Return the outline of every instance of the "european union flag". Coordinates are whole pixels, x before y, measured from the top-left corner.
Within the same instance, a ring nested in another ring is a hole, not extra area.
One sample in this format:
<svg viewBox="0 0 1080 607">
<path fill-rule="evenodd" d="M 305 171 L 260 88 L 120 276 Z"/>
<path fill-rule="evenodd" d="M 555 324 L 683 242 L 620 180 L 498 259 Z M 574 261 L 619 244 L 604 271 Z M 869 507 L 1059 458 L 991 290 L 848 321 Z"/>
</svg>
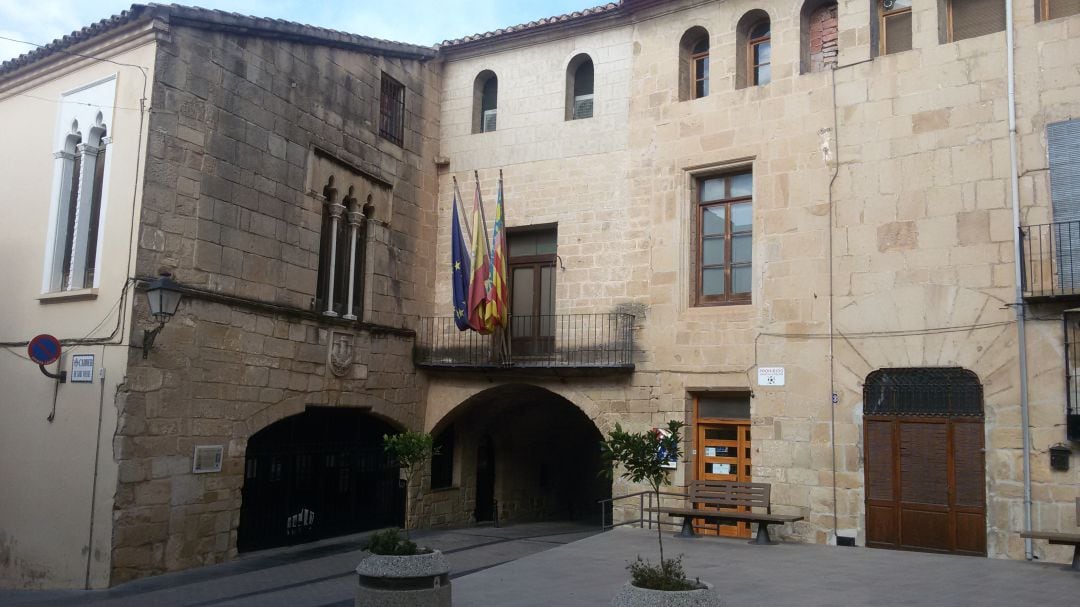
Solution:
<svg viewBox="0 0 1080 607">
<path fill-rule="evenodd" d="M 467 299 L 470 288 L 471 267 L 468 247 L 462 233 L 459 217 L 456 189 L 453 198 L 451 248 L 454 321 L 459 330 L 463 331 L 469 329 L 467 306 Z"/>
</svg>

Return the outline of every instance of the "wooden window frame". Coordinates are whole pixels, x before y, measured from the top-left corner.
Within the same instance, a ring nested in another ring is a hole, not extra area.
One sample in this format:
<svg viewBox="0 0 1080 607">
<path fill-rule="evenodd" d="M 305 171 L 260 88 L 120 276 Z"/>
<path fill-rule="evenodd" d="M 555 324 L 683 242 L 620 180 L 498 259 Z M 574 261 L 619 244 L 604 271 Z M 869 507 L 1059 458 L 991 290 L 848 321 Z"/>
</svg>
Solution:
<svg viewBox="0 0 1080 607">
<path fill-rule="evenodd" d="M 379 136 L 403 148 L 404 138 L 405 86 L 384 72 L 381 77 Z"/>
<path fill-rule="evenodd" d="M 764 23 L 769 23 L 769 33 L 766 35 L 749 39 L 747 43 L 747 57 L 748 67 L 750 71 L 750 78 L 752 86 L 760 86 L 771 83 L 771 23 L 767 20 L 763 19 L 756 22 L 747 30 L 748 35 Z M 770 43 L 770 60 L 766 63 L 755 63 L 756 47 L 765 43 Z M 760 82 L 758 69 L 762 66 L 770 66 L 770 72 L 769 81 L 764 83 Z"/>
<path fill-rule="evenodd" d="M 750 262 L 732 263 L 732 241 L 734 236 L 749 234 L 753 243 L 753 224 L 748 231 L 733 232 L 731 228 L 732 217 L 731 206 L 749 202 L 753 209 L 753 184 L 749 196 L 731 197 L 731 178 L 738 175 L 747 174 L 753 175 L 753 171 L 748 169 L 713 175 L 698 176 L 695 184 L 696 228 L 696 239 L 695 306 L 743 305 L 752 303 L 752 291 L 744 293 L 732 293 L 734 267 L 746 267 L 753 268 L 752 254 Z M 724 253 L 724 278 L 725 292 L 721 295 L 703 295 L 703 274 L 705 269 L 715 269 L 720 266 L 711 265 L 706 268 L 703 257 L 704 247 L 704 214 L 706 209 L 719 206 L 725 206 Z M 725 178 L 724 197 L 718 200 L 701 202 L 702 182 L 718 178 Z"/>
<path fill-rule="evenodd" d="M 701 71 L 705 75 L 699 79 L 697 76 L 699 63 L 707 62 L 709 55 L 709 51 L 695 54 L 691 56 L 691 68 L 692 88 L 691 93 L 692 99 L 707 97 L 709 93 L 708 90 L 709 76 L 707 63 Z M 698 83 L 704 83 L 704 94 L 698 95 Z"/>
<path fill-rule="evenodd" d="M 1038 0 L 1036 4 L 1039 12 L 1037 22 L 1041 23 L 1041 22 L 1065 18 L 1076 15 L 1080 13 L 1072 13 L 1067 15 L 1057 16 L 1051 16 L 1050 12 L 1052 0 Z"/>
<path fill-rule="evenodd" d="M 893 53 L 888 53 L 887 34 L 888 29 L 885 24 L 889 18 L 896 17 L 906 14 L 911 14 L 911 6 L 904 7 L 899 9 L 885 10 L 882 0 L 877 0 L 878 11 L 879 15 L 879 55 L 895 54 L 902 51 L 897 51 Z M 949 2 L 950 10 L 951 13 L 951 2 Z M 950 24 L 950 36 L 951 34 L 951 22 Z"/>
</svg>

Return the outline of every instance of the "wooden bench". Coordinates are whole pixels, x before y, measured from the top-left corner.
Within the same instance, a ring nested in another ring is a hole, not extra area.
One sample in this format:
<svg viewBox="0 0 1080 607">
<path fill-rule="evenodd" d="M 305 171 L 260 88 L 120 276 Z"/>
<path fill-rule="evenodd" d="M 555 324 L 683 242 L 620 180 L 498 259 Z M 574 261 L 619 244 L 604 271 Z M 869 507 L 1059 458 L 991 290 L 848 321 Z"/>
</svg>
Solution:
<svg viewBox="0 0 1080 607">
<path fill-rule="evenodd" d="M 778 543 L 771 540 L 767 525 L 781 524 L 803 520 L 803 516 L 771 514 L 770 498 L 771 494 L 771 485 L 766 483 L 755 483 L 720 481 L 694 480 L 688 487 L 689 494 L 684 497 L 696 507 L 686 508 L 652 507 L 645 510 L 683 518 L 682 529 L 678 537 L 690 538 L 697 537 L 693 527 L 693 519 L 700 519 L 718 522 L 743 522 L 756 523 L 758 527 L 756 537 L 749 543 L 767 545 Z M 764 509 L 766 513 L 756 513 L 752 511 L 724 510 L 705 509 L 714 507 L 727 508 L 743 507 Z"/>
<path fill-rule="evenodd" d="M 1080 572 L 1080 534 L 1075 534 L 1051 532 L 1032 531 L 1030 532 L 1021 532 L 1020 537 L 1025 538 L 1047 540 L 1050 544 L 1057 545 L 1070 545 L 1074 546 L 1074 551 L 1071 565 L 1065 568 Z M 1080 498 L 1076 498 L 1077 517 L 1077 521 L 1080 525 Z"/>
</svg>

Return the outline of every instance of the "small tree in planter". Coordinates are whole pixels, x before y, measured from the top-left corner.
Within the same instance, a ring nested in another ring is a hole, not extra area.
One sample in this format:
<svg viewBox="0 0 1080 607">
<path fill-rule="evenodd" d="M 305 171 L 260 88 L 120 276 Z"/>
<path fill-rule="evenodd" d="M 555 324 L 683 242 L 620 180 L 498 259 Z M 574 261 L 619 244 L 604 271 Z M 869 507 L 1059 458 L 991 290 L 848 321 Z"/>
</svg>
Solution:
<svg viewBox="0 0 1080 607">
<path fill-rule="evenodd" d="M 406 488 L 406 502 L 405 523 L 406 537 L 410 526 L 410 521 L 412 498 L 412 480 L 421 469 L 424 463 L 432 456 L 438 454 L 438 449 L 434 445 L 433 439 L 429 433 L 407 431 L 399 434 L 383 436 L 384 451 L 396 460 L 403 471 Z M 418 502 L 422 496 L 422 487 L 418 487 L 415 495 Z"/>
<path fill-rule="evenodd" d="M 659 505 L 661 487 L 669 483 L 665 464 L 680 457 L 681 430 L 685 424 L 675 420 L 669 420 L 666 434 L 656 429 L 638 433 L 625 432 L 618 423 L 607 439 L 601 442 L 602 457 L 609 466 L 604 471 L 610 479 L 614 473 L 614 465 L 622 466 L 621 477 L 635 483 L 647 483 L 652 489 Z M 615 598 L 615 605 L 668 605 L 685 605 L 687 599 L 664 595 L 691 593 L 696 594 L 692 605 L 719 605 L 719 598 L 712 586 L 687 579 L 680 558 L 664 559 L 662 531 L 658 524 L 657 529 L 660 558 L 660 565 L 654 565 L 638 556 L 637 560 L 629 565 L 631 580 Z"/>
<path fill-rule="evenodd" d="M 448 562 L 440 551 L 419 547 L 407 538 L 410 520 L 413 480 L 425 461 L 437 452 L 431 436 L 426 433 L 408 431 L 397 435 L 383 435 L 384 451 L 395 459 L 403 471 L 406 485 L 406 534 L 403 538 L 395 527 L 372 534 L 366 547 L 372 554 L 361 561 L 356 570 L 359 580 L 355 604 L 359 607 L 379 605 L 411 605 L 419 607 L 449 607 L 451 603 L 451 587 Z M 418 487 L 416 494 L 417 501 L 421 497 L 422 489 Z"/>
</svg>

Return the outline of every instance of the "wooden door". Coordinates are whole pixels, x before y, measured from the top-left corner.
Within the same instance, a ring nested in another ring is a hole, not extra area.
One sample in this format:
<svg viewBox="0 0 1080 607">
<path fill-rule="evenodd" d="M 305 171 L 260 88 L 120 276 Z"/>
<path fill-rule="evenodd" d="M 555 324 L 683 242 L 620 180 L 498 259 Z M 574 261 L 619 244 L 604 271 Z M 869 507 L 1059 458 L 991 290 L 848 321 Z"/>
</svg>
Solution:
<svg viewBox="0 0 1080 607">
<path fill-rule="evenodd" d="M 873 416 L 865 418 L 867 535 L 867 546 L 986 556 L 986 522 L 983 420 L 979 418 L 908 417 L 903 416 Z"/>
<path fill-rule="evenodd" d="M 721 423 L 703 422 L 696 423 L 696 480 L 708 480 L 751 482 L 751 458 L 750 425 L 749 421 Z M 708 535 L 718 535 L 734 537 L 750 537 L 749 523 L 734 523 L 710 524 L 699 518 L 694 523 L 697 532 Z M 736 510 L 747 511 L 747 507 L 737 507 Z"/>
<path fill-rule="evenodd" d="M 514 357 L 550 357 L 554 355 L 555 332 L 555 266 L 557 246 L 557 231 L 552 227 L 531 227 L 526 229 L 512 229 L 508 231 L 508 264 L 510 297 L 511 347 Z"/>
</svg>

